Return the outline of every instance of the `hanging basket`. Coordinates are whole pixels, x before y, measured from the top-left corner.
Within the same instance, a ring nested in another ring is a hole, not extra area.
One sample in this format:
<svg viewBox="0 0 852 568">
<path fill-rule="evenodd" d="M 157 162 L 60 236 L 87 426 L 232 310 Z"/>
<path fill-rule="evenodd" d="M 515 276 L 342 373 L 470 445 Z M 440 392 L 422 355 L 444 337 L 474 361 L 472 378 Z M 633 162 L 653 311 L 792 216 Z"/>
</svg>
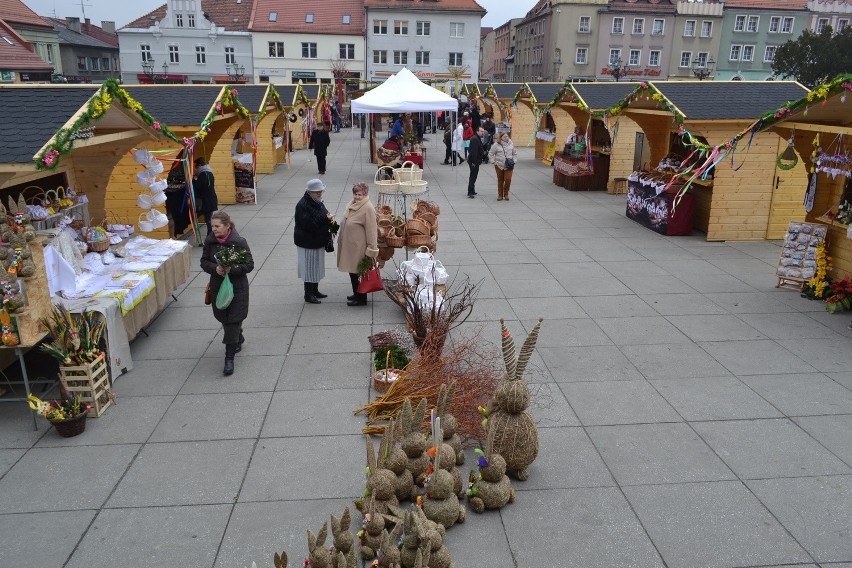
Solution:
<svg viewBox="0 0 852 568">
<path fill-rule="evenodd" d="M 374 183 L 379 193 L 399 193 L 400 190 L 398 181 L 394 179 L 390 180 L 383 179 L 379 179 L 380 175 L 384 170 L 384 168 L 378 168 L 374 177 Z"/>
<path fill-rule="evenodd" d="M 420 235 L 424 235 L 428 236 L 431 232 L 431 227 L 427 222 L 421 219 L 415 218 L 408 220 L 405 226 L 406 228 L 406 236 Z"/>
<path fill-rule="evenodd" d="M 412 248 L 418 248 L 424 246 L 431 249 L 433 243 L 431 235 L 415 235 L 409 234 L 406 238 L 405 243 L 407 247 Z"/>
<path fill-rule="evenodd" d="M 400 248 L 404 247 L 406 243 L 406 239 L 405 234 L 399 234 L 399 228 L 397 228 L 388 231 L 385 237 L 385 242 L 388 247 L 395 248 Z"/>
</svg>

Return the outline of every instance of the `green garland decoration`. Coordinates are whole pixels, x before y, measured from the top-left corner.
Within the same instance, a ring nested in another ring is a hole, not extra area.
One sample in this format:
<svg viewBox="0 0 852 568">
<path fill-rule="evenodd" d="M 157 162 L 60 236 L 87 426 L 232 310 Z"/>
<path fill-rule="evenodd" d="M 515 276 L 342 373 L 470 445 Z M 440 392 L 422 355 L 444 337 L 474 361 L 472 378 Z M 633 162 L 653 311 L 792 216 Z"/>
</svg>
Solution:
<svg viewBox="0 0 852 568">
<path fill-rule="evenodd" d="M 226 108 L 231 107 L 238 115 L 244 119 L 250 118 L 251 114 L 249 110 L 239 101 L 237 89 L 229 85 L 223 89 L 220 96 L 214 103 L 208 114 L 202 121 L 198 130 L 194 133 L 192 137 L 184 138 L 183 143 L 185 147 L 193 146 L 199 142 L 203 142 L 207 135 L 212 129 L 212 124 L 215 118 L 216 114 L 224 114 Z"/>
<path fill-rule="evenodd" d="M 798 156 L 794 156 L 793 160 L 789 163 L 785 163 L 782 159 L 782 154 L 779 154 L 776 158 L 775 163 L 778 168 L 785 171 L 793 169 L 798 163 Z"/>
<path fill-rule="evenodd" d="M 145 111 L 142 105 L 137 101 L 114 79 L 107 79 L 96 92 L 87 102 L 85 109 L 70 126 L 61 128 L 57 131 L 48 143 L 35 158 L 35 165 L 38 170 L 53 170 L 57 168 L 61 157 L 69 154 L 74 146 L 74 134 L 80 130 L 89 127 L 103 115 L 110 107 L 114 101 L 137 114 L 145 124 L 161 132 L 170 139 L 176 142 L 182 141 L 172 130 Z"/>
</svg>

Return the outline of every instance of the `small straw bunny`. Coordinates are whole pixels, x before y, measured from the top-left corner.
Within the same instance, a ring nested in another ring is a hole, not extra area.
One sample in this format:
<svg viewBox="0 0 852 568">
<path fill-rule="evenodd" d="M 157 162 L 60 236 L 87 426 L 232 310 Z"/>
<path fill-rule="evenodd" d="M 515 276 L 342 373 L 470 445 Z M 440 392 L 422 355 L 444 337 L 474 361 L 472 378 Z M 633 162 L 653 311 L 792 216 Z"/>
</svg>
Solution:
<svg viewBox="0 0 852 568">
<path fill-rule="evenodd" d="M 400 559 L 400 551 L 397 545 L 402 526 L 399 522 L 390 533 L 383 529 L 380 539 L 380 546 L 377 559 L 371 564 L 380 568 L 401 568 Z"/>
<path fill-rule="evenodd" d="M 478 449 L 474 451 L 479 455 L 479 471 L 471 470 L 469 478 L 468 498 L 472 509 L 477 513 L 482 513 L 486 509 L 499 509 L 509 503 L 514 502 L 516 494 L 507 475 L 505 461 L 501 455 L 493 452 L 493 429 L 486 440 L 484 453 Z"/>
<path fill-rule="evenodd" d="M 453 490 L 453 475 L 439 465 L 443 452 L 439 451 L 437 445 L 434 449 L 434 460 L 433 469 L 427 477 L 426 484 L 426 494 L 422 501 L 423 512 L 427 518 L 448 528 L 452 527 L 456 522 L 463 523 L 465 519 L 465 508 L 459 502 L 458 498 Z M 440 418 L 436 418 L 433 424 L 433 440 L 441 440 Z"/>
<path fill-rule="evenodd" d="M 405 398 L 400 415 L 402 430 L 402 437 L 401 446 L 408 459 L 407 469 L 412 473 L 414 484 L 422 487 L 429 462 L 429 458 L 426 453 L 427 447 L 427 437 L 422 431 L 422 426 L 425 416 L 427 402 L 425 398 L 421 399 L 417 406 L 416 411 L 412 409 L 411 399 Z"/>
<path fill-rule="evenodd" d="M 376 511 L 375 498 L 371 497 L 367 505 L 367 513 L 365 513 L 362 528 L 357 534 L 359 540 L 360 550 L 362 557 L 368 560 L 375 558 L 380 546 L 380 538 L 386 523 L 385 516 Z"/>
<path fill-rule="evenodd" d="M 336 557 L 338 553 L 343 554 L 345 562 L 345 568 L 356 568 L 356 556 L 354 546 L 354 538 L 350 530 L 351 519 L 349 507 L 345 507 L 343 514 L 339 520 L 332 514 L 330 518 L 333 537 L 332 557 Z"/>
<path fill-rule="evenodd" d="M 396 476 L 393 471 L 386 468 L 386 460 L 389 453 L 389 447 L 392 443 L 388 436 L 384 437 L 380 445 L 378 457 L 376 456 L 372 439 L 368 434 L 366 438 L 367 462 L 368 466 L 366 470 L 367 478 L 367 484 L 365 495 L 372 496 L 375 500 L 375 509 L 382 514 L 389 513 L 388 504 L 396 506 L 399 502 L 395 494 Z"/>
<path fill-rule="evenodd" d="M 417 551 L 422 552 L 423 562 L 424 567 L 433 568 L 455 568 L 450 556 L 449 550 L 444 543 L 445 528 L 439 524 L 427 519 L 420 507 L 414 505 L 404 514 L 403 547 L 401 551 L 401 559 L 403 568 L 413 568 L 416 564 Z"/>
<path fill-rule="evenodd" d="M 396 425 L 396 421 L 391 419 L 385 431 L 384 437 L 388 441 L 387 448 L 387 456 L 384 461 L 385 467 L 394 473 L 396 477 L 394 488 L 395 495 L 400 502 L 409 499 L 415 501 L 420 489 L 415 487 L 412 474 L 407 467 L 408 463 L 408 459 L 404 450 L 395 444 Z"/>
<path fill-rule="evenodd" d="M 444 443 L 448 444 L 455 452 L 455 465 L 463 465 L 465 461 L 465 456 L 462 447 L 462 442 L 460 436 L 456 433 L 457 427 L 457 419 L 449 412 L 457 385 L 457 381 L 452 381 L 449 385 L 445 384 L 440 386 L 436 411 L 437 416 L 441 418 Z"/>
<path fill-rule="evenodd" d="M 330 550 L 324 547 L 328 529 L 325 522 L 316 537 L 308 528 L 307 533 L 309 556 L 305 565 L 311 565 L 311 568 L 332 568 L 331 563 L 331 557 Z"/>
</svg>

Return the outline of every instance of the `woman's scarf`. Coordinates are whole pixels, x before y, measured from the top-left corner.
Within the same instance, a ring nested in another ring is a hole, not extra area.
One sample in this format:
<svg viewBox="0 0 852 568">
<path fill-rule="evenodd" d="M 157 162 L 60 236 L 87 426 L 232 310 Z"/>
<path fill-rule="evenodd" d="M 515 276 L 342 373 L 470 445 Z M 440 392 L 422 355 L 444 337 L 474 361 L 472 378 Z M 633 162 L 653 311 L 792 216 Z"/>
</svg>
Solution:
<svg viewBox="0 0 852 568">
<path fill-rule="evenodd" d="M 197 167 L 195 169 L 196 176 L 201 173 L 207 172 L 212 174 L 213 173 L 211 168 L 209 164 L 205 164 Z"/>
<path fill-rule="evenodd" d="M 230 237 L 232 232 L 232 228 L 230 228 L 224 237 L 220 238 L 213 235 L 216 240 L 220 245 L 224 245 Z"/>
<path fill-rule="evenodd" d="M 344 215 L 344 219 L 346 219 L 352 214 L 356 212 L 367 203 L 369 202 L 369 198 L 366 198 L 356 203 L 353 198 L 347 205 Z"/>
</svg>

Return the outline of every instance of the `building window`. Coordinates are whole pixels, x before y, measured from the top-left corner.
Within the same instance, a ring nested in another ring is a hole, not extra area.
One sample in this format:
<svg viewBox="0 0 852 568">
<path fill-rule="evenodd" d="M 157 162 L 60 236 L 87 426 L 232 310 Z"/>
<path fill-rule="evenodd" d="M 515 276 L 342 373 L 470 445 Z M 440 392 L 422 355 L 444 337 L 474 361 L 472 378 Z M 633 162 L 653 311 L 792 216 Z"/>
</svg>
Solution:
<svg viewBox="0 0 852 568">
<path fill-rule="evenodd" d="M 305 23 L 314 23 L 314 14 L 312 13 L 306 13 L 305 19 Z"/>
<path fill-rule="evenodd" d="M 613 19 L 611 33 L 614 34 L 623 34 L 624 26 L 624 17 L 615 17 Z"/>
<path fill-rule="evenodd" d="M 88 69 L 92 71 L 96 71 L 100 70 L 99 63 L 99 58 L 97 57 L 89 57 L 87 61 L 88 61 Z"/>
<path fill-rule="evenodd" d="M 77 56 L 77 69 L 80 70 L 86 70 L 86 57 L 81 56 Z M 145 61 L 143 58 L 143 62 Z"/>
<path fill-rule="evenodd" d="M 834 30 L 838 33 L 842 32 L 848 27 L 849 21 L 848 19 L 840 19 L 837 23 L 836 30 Z"/>
<path fill-rule="evenodd" d="M 746 15 L 738 15 L 735 17 L 734 32 L 741 32 L 745 31 Z"/>
<path fill-rule="evenodd" d="M 175 45 L 168 45 L 169 57 L 169 62 L 175 64 L 179 63 L 179 46 Z"/>
<path fill-rule="evenodd" d="M 701 37 L 708 38 L 712 36 L 713 22 L 711 21 L 703 21 L 701 31 Z"/>
<path fill-rule="evenodd" d="M 794 17 L 784 17 L 782 22 L 781 33 L 792 33 L 794 22 Z"/>
<path fill-rule="evenodd" d="M 301 42 L 302 50 L 302 58 L 308 58 L 312 59 L 317 58 L 317 43 L 313 42 Z"/>
<path fill-rule="evenodd" d="M 284 58 L 284 42 L 268 42 L 269 54 L 269 58 Z M 231 53 L 233 54 L 233 48 L 226 48 L 226 52 L 227 54 L 227 49 L 231 49 Z"/>
<path fill-rule="evenodd" d="M 408 35 L 408 21 L 396 20 L 394 22 L 394 35 Z"/>
<path fill-rule="evenodd" d="M 686 51 L 681 52 L 679 66 L 681 68 L 689 68 L 691 64 L 691 52 Z"/>
<path fill-rule="evenodd" d="M 458 52 L 450 52 L 448 60 L 450 66 L 462 66 L 462 53 Z"/>
<path fill-rule="evenodd" d="M 355 59 L 355 44 L 339 44 L 339 53 L 340 59 L 344 59 L 348 60 Z"/>
<path fill-rule="evenodd" d="M 659 50 L 651 50 L 649 56 L 649 63 L 648 63 L 650 67 L 659 67 L 660 63 L 661 51 Z"/>
<path fill-rule="evenodd" d="M 609 65 L 613 65 L 617 64 L 621 57 L 621 49 L 610 49 L 609 58 Z"/>
<path fill-rule="evenodd" d="M 654 19 L 652 31 L 652 35 L 663 35 L 664 31 L 665 19 Z"/>
<path fill-rule="evenodd" d="M 644 35 L 644 18 L 633 18 L 632 34 L 639 35 Z"/>
<path fill-rule="evenodd" d="M 416 21 L 416 36 L 431 36 L 431 27 L 430 22 L 426 21 Z"/>
<path fill-rule="evenodd" d="M 742 51 L 742 56 L 741 61 L 748 62 L 753 61 L 754 49 L 754 45 L 744 45 Z"/>
<path fill-rule="evenodd" d="M 393 52 L 394 62 L 395 65 L 408 65 L 408 51 L 396 50 Z"/>
<path fill-rule="evenodd" d="M 578 33 L 590 33 L 590 17 L 586 16 L 582 16 L 584 17 L 580 17 L 578 31 Z"/>
<path fill-rule="evenodd" d="M 268 20 L 271 22 L 276 22 L 278 17 L 278 13 L 273 11 L 269 13 Z"/>
<path fill-rule="evenodd" d="M 587 60 L 588 50 L 587 48 L 577 48 L 576 52 L 575 63 L 578 64 L 587 64 Z"/>
<path fill-rule="evenodd" d="M 153 59 L 150 46 L 151 45 L 145 44 L 140 45 L 141 55 L 141 59 L 143 63 L 154 60 Z"/>
<path fill-rule="evenodd" d="M 191 14 L 187 14 L 187 24 L 189 28 L 195 28 L 196 25 L 195 20 L 195 14 L 189 13 Z"/>
<path fill-rule="evenodd" d="M 767 30 L 771 33 L 778 33 L 780 30 L 781 21 L 781 17 L 777 16 L 774 16 L 770 18 L 769 29 Z"/>
<path fill-rule="evenodd" d="M 755 33 L 758 31 L 759 21 L 759 16 L 749 16 L 747 24 L 747 31 L 750 32 Z"/>
<path fill-rule="evenodd" d="M 206 50 L 204 46 L 195 46 L 196 60 L 196 64 L 206 64 Z"/>
<path fill-rule="evenodd" d="M 774 61 L 775 53 L 778 46 L 769 46 L 769 45 L 765 47 L 764 57 L 763 62 L 770 63 Z"/>
<path fill-rule="evenodd" d="M 430 65 L 429 51 L 415 51 L 415 64 L 420 65 Z"/>
<path fill-rule="evenodd" d="M 175 21 L 176 27 L 184 27 L 183 16 L 184 15 L 180 13 L 176 13 L 178 14 L 175 14 Z"/>
<path fill-rule="evenodd" d="M 387 35 L 388 24 L 387 20 L 373 20 L 373 31 L 374 35 Z"/>
<path fill-rule="evenodd" d="M 383 50 L 373 50 L 373 64 L 387 64 L 387 51 Z"/>
<path fill-rule="evenodd" d="M 687 20 L 685 23 L 683 35 L 685 37 L 694 37 L 695 33 L 696 25 L 696 20 Z"/>
<path fill-rule="evenodd" d="M 633 66 L 639 66 L 641 59 L 641 50 L 631 49 L 629 53 L 628 65 Z"/>
<path fill-rule="evenodd" d="M 464 38 L 464 23 L 450 22 L 450 38 Z"/>
<path fill-rule="evenodd" d="M 696 59 L 696 68 L 705 68 L 707 63 L 709 53 L 705 52 L 698 52 Z"/>
<path fill-rule="evenodd" d="M 351 25 L 351 15 L 346 14 L 348 15 L 342 15 L 342 24 L 345 25 Z"/>
<path fill-rule="evenodd" d="M 729 57 L 729 61 L 737 61 L 741 58 L 742 46 L 734 44 L 736 45 L 731 45 Z"/>
<path fill-rule="evenodd" d="M 234 47 L 225 47 L 224 50 L 225 60 L 225 64 L 231 64 L 231 65 L 235 64 L 235 51 Z"/>
<path fill-rule="evenodd" d="M 822 33 L 828 25 L 829 22 L 827 18 L 820 18 L 817 24 L 816 33 Z"/>
</svg>

